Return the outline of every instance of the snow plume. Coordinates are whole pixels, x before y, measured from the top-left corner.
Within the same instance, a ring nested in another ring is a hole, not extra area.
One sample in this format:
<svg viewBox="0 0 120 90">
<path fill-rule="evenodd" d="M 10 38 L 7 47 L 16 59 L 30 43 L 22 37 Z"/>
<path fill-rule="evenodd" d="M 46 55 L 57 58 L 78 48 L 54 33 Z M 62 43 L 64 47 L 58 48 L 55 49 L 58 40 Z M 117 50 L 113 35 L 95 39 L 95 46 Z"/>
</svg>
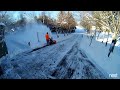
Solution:
<svg viewBox="0 0 120 90">
<path fill-rule="evenodd" d="M 51 35 L 50 29 L 46 26 L 42 24 L 38 24 L 37 22 L 34 22 L 26 24 L 25 28 L 26 29 L 24 30 L 29 32 L 30 30 L 36 32 L 38 32 L 45 35 L 47 32 Z"/>
<path fill-rule="evenodd" d="M 47 34 L 47 31 L 52 38 L 52 33 L 51 33 L 49 28 L 46 26 L 42 24 L 39 24 L 35 22 L 31 23 L 29 23 L 24 27 L 25 31 L 24 34 L 26 34 L 28 38 L 26 38 L 27 40 L 25 41 L 30 41 L 31 43 L 31 44 L 39 42 L 43 44 L 44 43 L 46 43 L 45 36 L 46 32 Z"/>
</svg>

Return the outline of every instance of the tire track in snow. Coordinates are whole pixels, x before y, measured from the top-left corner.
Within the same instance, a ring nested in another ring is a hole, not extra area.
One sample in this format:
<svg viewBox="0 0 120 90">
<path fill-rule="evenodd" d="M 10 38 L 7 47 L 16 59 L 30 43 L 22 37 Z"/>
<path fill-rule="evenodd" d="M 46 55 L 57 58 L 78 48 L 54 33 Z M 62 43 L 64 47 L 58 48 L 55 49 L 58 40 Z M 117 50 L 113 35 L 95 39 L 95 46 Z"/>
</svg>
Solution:
<svg viewBox="0 0 120 90">
<path fill-rule="evenodd" d="M 28 55 L 26 54 L 22 54 L 15 57 L 13 57 L 15 58 L 11 60 L 11 65 L 13 65 L 13 70 L 18 73 L 21 78 L 39 78 L 44 76 L 49 73 L 49 70 L 57 65 L 57 63 L 59 63 L 61 59 L 59 58 L 61 58 L 67 53 L 67 49 L 69 50 L 74 43 L 77 37 L 77 36 L 72 37 L 74 38 L 70 37 L 72 38 L 65 40 L 64 41 L 59 43 L 52 46 L 47 47 L 42 50 L 42 49 L 36 52 L 29 53 Z M 43 73 L 45 75 L 40 75 Z M 63 56 L 62 53 L 63 53 L 64 53 Z M 72 40 L 73 42 L 70 41 Z M 69 44 L 69 48 L 68 46 Z"/>
<path fill-rule="evenodd" d="M 56 68 L 51 75 L 53 77 L 57 79 L 98 79 L 102 78 L 100 79 L 105 79 L 104 75 L 100 72 L 92 62 L 90 62 L 85 53 L 78 49 L 78 44 L 80 43 L 76 43 L 69 52 L 65 56 L 57 66 Z"/>
<path fill-rule="evenodd" d="M 104 76 L 97 68 L 96 70 L 96 66 L 91 63 L 84 52 L 80 50 L 79 49 L 79 45 L 80 43 L 79 38 L 82 36 L 78 35 L 74 35 L 74 36 L 68 39 L 54 45 L 46 47 L 35 52 L 31 52 L 33 53 L 19 55 L 15 57 L 11 61 L 11 65 L 13 65 L 13 71 L 17 73 L 21 78 L 26 79 L 51 79 L 85 79 L 104 78 Z M 8 77 L 6 78 L 9 78 L 9 74 Z"/>
</svg>

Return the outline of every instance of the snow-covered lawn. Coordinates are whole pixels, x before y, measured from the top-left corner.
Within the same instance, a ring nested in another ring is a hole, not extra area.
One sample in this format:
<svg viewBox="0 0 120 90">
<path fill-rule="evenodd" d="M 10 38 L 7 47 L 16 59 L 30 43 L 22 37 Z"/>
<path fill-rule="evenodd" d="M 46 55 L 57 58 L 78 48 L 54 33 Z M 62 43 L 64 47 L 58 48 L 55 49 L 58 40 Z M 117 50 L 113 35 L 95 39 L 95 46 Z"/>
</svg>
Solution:
<svg viewBox="0 0 120 90">
<path fill-rule="evenodd" d="M 101 32 L 103 33 L 100 34 L 98 39 L 96 38 L 93 39 L 91 46 L 89 46 L 90 42 L 90 38 L 89 40 L 86 33 L 82 33 L 83 35 L 84 35 L 82 40 L 81 42 L 80 49 L 84 51 L 92 62 L 97 65 L 100 70 L 104 72 L 103 73 L 107 75 L 108 77 L 113 74 L 114 75 L 112 76 L 117 75 L 117 78 L 115 79 L 119 78 L 120 80 L 120 40 L 118 40 L 115 46 L 114 51 L 115 52 L 111 53 L 110 57 L 107 56 L 109 51 L 109 49 L 112 39 L 113 33 L 110 33 L 108 40 L 108 44 L 106 48 L 105 45 L 105 44 L 107 40 L 108 34 L 108 33 Z M 80 34 L 82 34 L 79 32 L 84 30 L 78 26 L 77 25 L 77 29 L 76 33 Z M 96 37 L 98 34 L 97 32 L 97 34 Z M 103 43 L 100 42 L 102 42 L 103 40 Z M 104 37 L 104 40 L 103 39 Z"/>
<path fill-rule="evenodd" d="M 110 40 L 108 45 L 109 46 L 105 47 L 105 43 L 101 43 L 100 41 L 102 40 L 98 40 L 98 41 L 94 39 L 91 45 L 92 46 L 89 46 L 90 40 L 85 34 L 81 42 L 81 49 L 84 50 L 89 57 L 90 58 L 92 59 L 89 59 L 94 61 L 92 62 L 95 62 L 99 67 L 100 65 L 100 69 L 104 71 L 105 73 L 106 71 L 109 77 L 109 74 L 116 74 L 119 76 L 116 78 L 120 78 L 120 55 L 119 51 L 120 53 L 119 49 L 120 51 L 119 47 L 116 46 L 113 53 L 111 53 L 110 57 L 107 56 L 108 54 L 109 49 L 111 41 L 112 40 L 108 39 Z"/>
</svg>

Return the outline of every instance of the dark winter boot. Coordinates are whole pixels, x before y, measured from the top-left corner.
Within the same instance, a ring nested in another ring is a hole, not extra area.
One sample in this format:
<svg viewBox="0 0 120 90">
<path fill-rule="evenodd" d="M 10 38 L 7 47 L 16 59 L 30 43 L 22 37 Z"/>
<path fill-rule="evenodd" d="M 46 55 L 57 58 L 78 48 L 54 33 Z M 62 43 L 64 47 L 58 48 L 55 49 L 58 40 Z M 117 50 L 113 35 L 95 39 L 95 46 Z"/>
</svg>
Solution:
<svg viewBox="0 0 120 90">
<path fill-rule="evenodd" d="M 106 47 L 107 45 L 107 41 L 105 45 Z"/>
<path fill-rule="evenodd" d="M 109 58 L 111 52 L 109 52 L 108 55 Z"/>
</svg>

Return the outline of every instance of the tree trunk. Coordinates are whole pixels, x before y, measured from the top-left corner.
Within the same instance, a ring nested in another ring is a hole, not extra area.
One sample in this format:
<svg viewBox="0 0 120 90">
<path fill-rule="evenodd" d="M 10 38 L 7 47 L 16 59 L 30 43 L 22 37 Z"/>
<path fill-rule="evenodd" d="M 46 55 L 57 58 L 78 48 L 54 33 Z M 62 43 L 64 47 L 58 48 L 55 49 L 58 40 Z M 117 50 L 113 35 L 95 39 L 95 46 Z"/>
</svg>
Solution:
<svg viewBox="0 0 120 90">
<path fill-rule="evenodd" d="M 100 31 L 97 37 L 97 39 L 98 39 L 101 32 Z"/>
<path fill-rule="evenodd" d="M 107 46 L 107 44 L 109 36 L 109 31 L 108 34 L 107 40 L 105 46 Z"/>
<path fill-rule="evenodd" d="M 67 31 L 67 37 L 69 32 L 70 31 Z"/>
<path fill-rule="evenodd" d="M 104 34 L 102 43 L 103 43 L 105 36 L 105 34 Z"/>
<path fill-rule="evenodd" d="M 95 38 L 96 36 L 96 28 L 95 30 Z"/>
<path fill-rule="evenodd" d="M 68 28 L 66 31 L 66 35 L 68 36 L 69 30 Z"/>
<path fill-rule="evenodd" d="M 65 37 L 65 31 L 63 31 L 64 35 Z"/>
<path fill-rule="evenodd" d="M 58 31 L 56 28 L 56 32 L 57 38 L 59 38 Z"/>
<path fill-rule="evenodd" d="M 92 36 L 90 36 L 90 42 L 89 47 L 92 43 L 92 41 L 94 37 L 94 35 Z"/>
<path fill-rule="evenodd" d="M 70 35 L 72 33 L 72 29 L 70 29 Z"/>
<path fill-rule="evenodd" d="M 38 42 L 41 42 L 39 40 L 38 31 L 37 34 Z"/>
<path fill-rule="evenodd" d="M 67 30 L 65 31 L 66 35 L 68 35 Z"/>
</svg>

